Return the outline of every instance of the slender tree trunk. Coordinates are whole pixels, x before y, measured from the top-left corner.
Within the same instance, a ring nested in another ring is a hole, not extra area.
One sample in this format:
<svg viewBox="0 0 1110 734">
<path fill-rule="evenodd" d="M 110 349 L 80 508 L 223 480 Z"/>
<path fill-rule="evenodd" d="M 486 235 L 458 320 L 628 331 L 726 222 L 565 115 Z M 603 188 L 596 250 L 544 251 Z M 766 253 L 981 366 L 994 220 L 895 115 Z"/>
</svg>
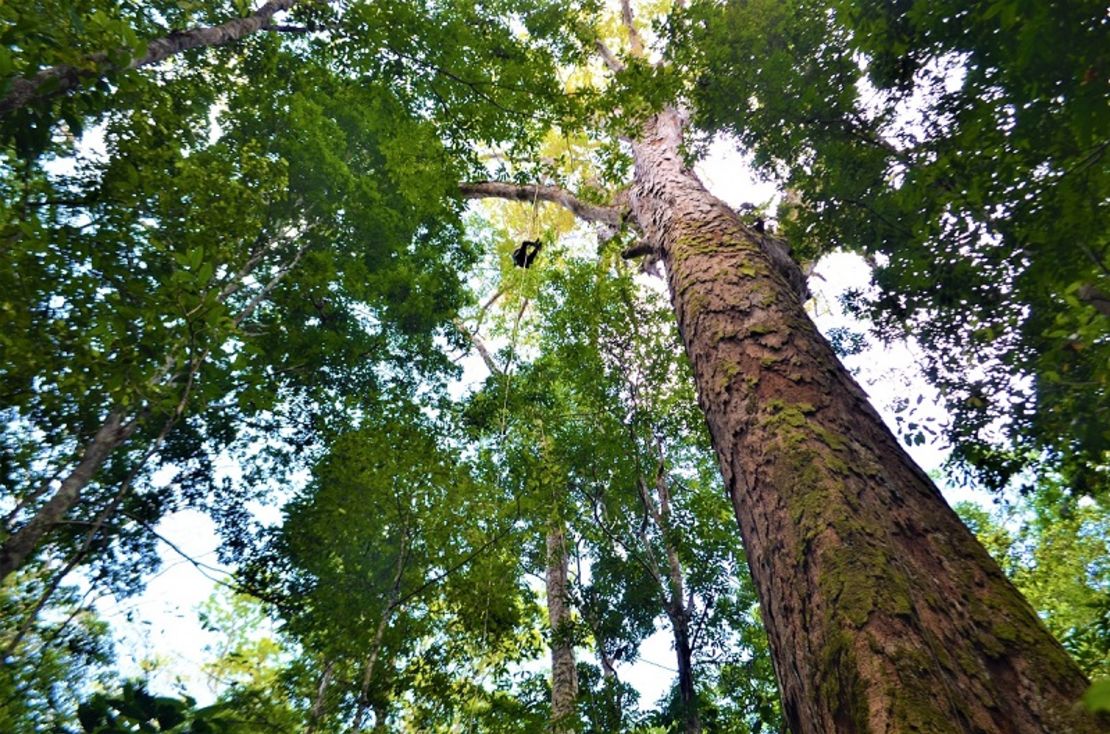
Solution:
<svg viewBox="0 0 1110 734">
<path fill-rule="evenodd" d="M 7 115 L 36 101 L 69 92 L 87 81 L 116 71 L 135 69 L 153 64 L 172 56 L 194 48 L 215 46 L 232 42 L 265 28 L 276 13 L 290 9 L 299 0 L 270 0 L 249 16 L 232 20 L 218 26 L 194 28 L 149 41 L 145 54 L 129 59 L 127 49 L 117 50 L 128 59 L 124 63 L 115 65 L 109 52 L 99 52 L 86 57 L 86 63 L 77 66 L 64 64 L 44 69 L 30 77 L 12 80 L 7 95 L 0 99 L 0 116 Z"/>
<path fill-rule="evenodd" d="M 594 605 L 586 604 L 582 610 L 585 623 L 589 626 L 595 644 L 598 663 L 602 673 L 604 700 L 602 704 L 605 718 L 600 726 L 607 731 L 622 731 L 624 722 L 623 715 L 623 697 L 621 693 L 619 677 L 616 668 L 617 659 L 610 652 L 611 646 L 603 631 Z"/>
<path fill-rule="evenodd" d="M 363 674 L 360 684 L 357 708 L 350 730 L 353 733 L 361 730 L 371 707 L 371 703 L 369 695 L 371 686 L 373 682 L 376 663 L 380 653 L 388 623 L 392 613 L 392 606 L 390 606 L 383 615 L 376 629 L 370 652 L 363 669 Z"/>
<path fill-rule="evenodd" d="M 85 448 L 78 463 L 60 485 L 50 498 L 27 523 L 12 533 L 0 546 L 0 581 L 22 566 L 33 552 L 44 535 L 55 525 L 62 520 L 79 501 L 82 491 L 92 479 L 104 461 L 134 430 L 136 423 L 132 421 L 125 424 L 122 413 L 113 410 L 98 430 L 93 439 Z"/>
<path fill-rule="evenodd" d="M 671 610 L 668 615 L 672 624 L 675 650 L 678 667 L 680 700 L 682 711 L 684 731 L 688 734 L 697 734 L 701 729 L 692 664 L 692 653 L 689 629 L 689 615 L 686 609 L 682 606 Z"/>
<path fill-rule="evenodd" d="M 665 465 L 660 448 L 660 460 L 655 482 L 658 501 L 653 500 L 645 483 L 641 481 L 639 486 L 642 499 L 654 524 L 658 528 L 667 559 L 665 610 L 671 625 L 679 679 L 679 689 L 684 731 L 688 734 L 697 734 L 701 731 L 692 661 L 692 650 L 689 627 L 691 604 L 687 603 L 683 568 L 671 536 L 670 497 L 665 474 Z M 644 536 L 643 540 L 647 553 L 651 554 L 648 538 Z M 661 572 L 653 561 L 656 575 L 663 584 Z"/>
<path fill-rule="evenodd" d="M 319 727 L 326 712 L 326 700 L 327 692 L 331 682 L 334 668 L 334 660 L 328 660 L 322 672 L 318 682 L 317 688 L 309 714 L 305 734 L 315 734 Z"/>
<path fill-rule="evenodd" d="M 577 700 L 578 684 L 569 604 L 568 577 L 568 563 L 565 534 L 561 524 L 553 523 L 548 532 L 546 543 L 547 560 L 546 577 L 547 604 L 551 629 L 552 687 L 551 712 L 551 730 L 557 734 L 576 731 L 577 727 Z"/>
<path fill-rule="evenodd" d="M 408 537 L 407 528 L 401 532 L 399 540 L 399 550 L 392 584 L 387 602 L 373 638 L 360 685 L 357 709 L 350 731 L 359 732 L 371 707 L 370 690 L 374 677 L 375 667 L 384 643 L 384 638 L 393 614 L 401 603 L 401 588 L 408 557 Z M 383 719 L 381 711 L 383 705 L 379 700 L 375 704 L 375 726 L 381 725 Z"/>
<path fill-rule="evenodd" d="M 615 667 L 615 662 L 604 647 L 604 641 L 598 639 L 598 659 L 602 672 L 604 689 L 606 696 L 605 704 L 608 709 L 607 715 L 615 727 L 619 730 L 624 725 L 623 712 L 623 698 L 620 686 L 620 680 Z"/>
<path fill-rule="evenodd" d="M 768 632 L 789 726 L 795 734 L 839 732 L 964 732 L 1011 734 L 1100 731 L 1100 727 L 1075 704 L 1087 684 L 1077 667 L 895 439 L 809 319 L 783 273 L 775 269 L 756 236 L 684 166 L 680 148 L 683 120 L 670 108 L 649 121 L 633 147 L 636 175 L 631 198 L 634 216 L 666 265 L 673 305 L 717 454 L 742 534 Z"/>
<path fill-rule="evenodd" d="M 668 614 L 672 627 L 679 678 L 679 688 L 685 732 L 689 734 L 699 734 L 701 728 L 693 669 L 690 633 L 690 606 L 685 597 L 685 579 L 680 559 L 670 536 L 671 529 L 670 512 L 670 496 L 661 462 L 656 484 L 659 497 L 659 511 L 656 520 L 659 525 L 668 561 L 668 576 L 670 588 L 670 601 L 668 605 Z"/>
</svg>

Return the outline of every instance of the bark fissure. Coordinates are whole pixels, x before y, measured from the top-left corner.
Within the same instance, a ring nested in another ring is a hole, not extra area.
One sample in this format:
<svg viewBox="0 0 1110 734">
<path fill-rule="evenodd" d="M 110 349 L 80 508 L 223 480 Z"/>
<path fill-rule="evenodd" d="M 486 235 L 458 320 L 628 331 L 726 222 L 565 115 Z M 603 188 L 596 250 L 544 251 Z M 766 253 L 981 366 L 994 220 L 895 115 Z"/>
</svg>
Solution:
<svg viewBox="0 0 1110 734">
<path fill-rule="evenodd" d="M 676 110 L 667 110 L 650 120 L 633 146 L 636 179 L 631 193 L 633 215 L 647 238 L 662 253 L 679 329 L 694 371 L 699 397 L 743 537 L 768 632 L 789 726 L 797 734 L 825 732 L 1094 732 L 1098 726 L 1074 705 L 1086 686 L 1082 674 L 893 436 L 806 315 L 790 276 L 726 205 L 707 192 L 679 155 L 684 120 Z"/>
</svg>

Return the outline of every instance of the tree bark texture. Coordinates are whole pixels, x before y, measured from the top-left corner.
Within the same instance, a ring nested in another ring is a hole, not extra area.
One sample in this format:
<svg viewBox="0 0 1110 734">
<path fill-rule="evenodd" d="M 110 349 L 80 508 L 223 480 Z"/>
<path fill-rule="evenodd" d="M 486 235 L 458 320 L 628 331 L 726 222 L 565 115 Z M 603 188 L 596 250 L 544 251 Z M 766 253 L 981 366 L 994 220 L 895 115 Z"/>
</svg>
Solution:
<svg viewBox="0 0 1110 734">
<path fill-rule="evenodd" d="M 61 521 L 78 502 L 82 491 L 95 475 L 106 458 L 127 439 L 136 426 L 135 420 L 125 424 L 121 412 L 112 412 L 98 430 L 93 439 L 85 448 L 80 460 L 47 501 L 30 520 L 4 540 L 0 548 L 0 581 L 21 567 L 34 551 L 45 534 L 55 525 Z"/>
<path fill-rule="evenodd" d="M 742 225 L 728 206 L 708 193 L 681 158 L 682 116 L 671 108 L 648 121 L 634 146 L 635 180 L 631 194 L 632 212 L 649 241 L 657 246 L 666 266 L 673 306 L 758 591 L 789 725 L 794 734 L 937 732 L 1032 734 L 1099 731 L 1101 727 L 1075 703 L 1087 685 L 1084 676 L 893 436 L 807 316 L 787 277 L 768 256 L 757 235 Z"/>
<path fill-rule="evenodd" d="M 553 523 L 548 532 L 546 542 L 546 588 L 549 619 L 551 630 L 552 688 L 551 709 L 551 730 L 557 734 L 577 731 L 577 700 L 578 686 L 568 588 L 568 560 L 565 534 L 561 524 Z"/>
<path fill-rule="evenodd" d="M 216 46 L 232 42 L 265 28 L 276 14 L 294 6 L 300 0 L 270 0 L 249 16 L 232 20 L 217 26 L 195 28 L 178 32 L 150 41 L 143 55 L 128 59 L 124 64 L 114 65 L 110 54 L 104 51 L 89 55 L 82 66 L 59 65 L 42 70 L 30 77 L 11 80 L 8 93 L 0 100 L 0 117 L 39 100 L 66 93 L 78 87 L 85 81 L 103 76 L 112 72 L 138 68 L 153 64 L 172 56 L 194 48 Z M 127 50 L 120 50 L 126 56 Z"/>
</svg>

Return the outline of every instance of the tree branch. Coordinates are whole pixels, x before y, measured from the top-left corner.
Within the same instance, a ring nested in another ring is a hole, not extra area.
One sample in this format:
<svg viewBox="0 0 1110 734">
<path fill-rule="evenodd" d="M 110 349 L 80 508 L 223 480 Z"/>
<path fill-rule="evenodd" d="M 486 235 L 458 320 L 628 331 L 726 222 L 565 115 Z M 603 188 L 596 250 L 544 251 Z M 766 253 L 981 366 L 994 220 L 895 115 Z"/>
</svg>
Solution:
<svg viewBox="0 0 1110 734">
<path fill-rule="evenodd" d="M 150 41 L 144 54 L 133 58 L 128 57 L 126 49 L 116 49 L 128 59 L 122 63 L 113 62 L 113 53 L 102 51 L 88 55 L 77 65 L 62 64 L 44 69 L 31 76 L 11 80 L 8 93 L 0 99 L 0 116 L 7 115 L 36 101 L 66 93 L 78 87 L 84 81 L 104 76 L 112 72 L 139 68 L 159 62 L 169 57 L 194 48 L 215 46 L 228 43 L 265 28 L 276 13 L 289 9 L 300 0 L 270 0 L 249 16 L 234 19 L 217 26 L 192 28 L 184 31 L 173 31 L 167 35 Z"/>
<path fill-rule="evenodd" d="M 302 26 L 294 26 L 282 24 L 268 24 L 263 26 L 262 30 L 274 32 L 302 35 L 307 35 L 318 31 L 318 29 Z"/>
<path fill-rule="evenodd" d="M 642 38 L 635 26 L 630 0 L 622 0 L 621 4 L 622 14 L 622 21 L 626 28 L 629 34 L 631 54 L 636 57 L 643 57 L 644 53 L 644 47 Z"/>
<path fill-rule="evenodd" d="M 648 242 L 642 242 L 624 249 L 620 254 L 623 259 L 628 260 L 643 256 L 649 255 L 656 252 L 656 248 Z"/>
<path fill-rule="evenodd" d="M 462 198 L 467 199 L 498 198 L 517 201 L 530 202 L 538 200 L 560 205 L 568 209 L 581 219 L 593 222 L 599 222 L 618 226 L 623 222 L 624 212 L 618 206 L 600 206 L 586 203 L 560 187 L 547 185 L 527 184 L 522 185 L 505 182 L 486 181 L 460 184 L 459 188 Z"/>
<path fill-rule="evenodd" d="M 470 330 L 461 319 L 456 318 L 452 321 L 460 333 L 469 340 L 479 354 L 486 366 L 493 375 L 499 375 L 503 374 L 501 369 L 497 366 L 484 341 L 475 333 Z"/>
<path fill-rule="evenodd" d="M 625 68 L 623 64 L 608 47 L 604 42 L 599 39 L 595 42 L 595 46 L 607 68 L 616 73 L 621 71 Z"/>
</svg>

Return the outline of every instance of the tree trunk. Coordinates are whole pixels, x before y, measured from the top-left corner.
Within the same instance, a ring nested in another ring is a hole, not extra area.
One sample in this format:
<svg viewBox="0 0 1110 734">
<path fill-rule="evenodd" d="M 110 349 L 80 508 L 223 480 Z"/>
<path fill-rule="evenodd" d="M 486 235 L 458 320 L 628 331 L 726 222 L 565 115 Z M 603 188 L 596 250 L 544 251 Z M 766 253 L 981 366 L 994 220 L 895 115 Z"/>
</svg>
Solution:
<svg viewBox="0 0 1110 734">
<path fill-rule="evenodd" d="M 966 732 L 1012 734 L 1097 731 L 1100 727 L 1075 704 L 1087 684 L 1077 667 L 895 439 L 809 319 L 783 272 L 777 271 L 756 236 L 684 166 L 680 150 L 683 119 L 670 108 L 649 121 L 634 146 L 635 180 L 631 197 L 634 216 L 666 265 L 672 301 L 724 478 L 739 523 L 768 632 L 789 726 L 795 734 L 838 732 Z"/>
<path fill-rule="evenodd" d="M 389 606 L 383 614 L 376 629 L 370 652 L 364 665 L 357 701 L 356 711 L 349 731 L 353 734 L 361 731 L 367 715 L 371 711 L 370 689 L 373 682 L 376 663 L 383 645 L 384 637 L 392 611 L 392 606 Z"/>
<path fill-rule="evenodd" d="M 688 734 L 696 734 L 701 731 L 701 727 L 696 697 L 692 664 L 692 652 L 689 631 L 689 614 L 682 604 L 677 607 L 668 607 L 668 616 L 671 621 L 678 669 L 680 701 L 684 732 Z"/>
<path fill-rule="evenodd" d="M 93 439 L 86 447 L 78 463 L 50 498 L 27 523 L 6 538 L 0 548 L 0 581 L 21 567 L 33 552 L 44 535 L 55 525 L 62 520 L 78 502 L 82 491 L 96 473 L 108 455 L 124 442 L 137 426 L 134 420 L 124 425 L 122 413 L 112 412 L 98 430 Z"/>
<path fill-rule="evenodd" d="M 127 57 L 128 50 L 119 49 L 128 61 L 117 66 L 108 52 L 98 52 L 87 57 L 84 64 L 76 66 L 64 64 L 44 69 L 30 77 L 13 79 L 8 92 L 0 101 L 0 117 L 37 101 L 71 91 L 87 80 L 103 76 L 114 71 L 134 69 L 153 64 L 190 49 L 220 45 L 232 42 L 266 27 L 275 14 L 290 9 L 299 0 L 270 0 L 249 16 L 232 20 L 218 26 L 194 28 L 149 41 L 145 54 L 132 58 Z"/>
<path fill-rule="evenodd" d="M 684 572 L 671 536 L 670 494 L 667 484 L 661 448 L 660 461 L 655 481 L 658 498 L 658 505 L 653 501 L 644 482 L 640 484 L 641 495 L 652 519 L 659 531 L 667 558 L 667 592 L 666 612 L 671 625 L 678 672 L 680 701 L 684 733 L 689 734 L 698 734 L 701 730 L 692 663 L 692 652 L 689 627 L 690 611 L 686 598 Z"/>
<path fill-rule="evenodd" d="M 305 729 L 305 734 L 315 734 L 324 718 L 327 706 L 327 695 L 334 669 L 334 660 L 328 660 L 322 672 L 318 682 L 317 688 L 309 714 L 307 725 Z"/>
<path fill-rule="evenodd" d="M 401 603 L 401 589 L 408 558 L 409 545 L 408 538 L 408 529 L 404 528 L 400 534 L 397 560 L 391 589 L 373 638 L 360 685 L 356 711 L 350 731 L 352 733 L 361 731 L 365 719 L 371 708 L 370 691 L 374 678 L 375 667 L 383 646 L 385 635 L 393 614 Z M 386 705 L 379 699 L 373 703 L 376 728 L 384 721 L 382 707 Z"/>
<path fill-rule="evenodd" d="M 547 556 L 546 579 L 547 602 L 551 631 L 552 687 L 551 710 L 551 731 L 557 733 L 577 731 L 577 700 L 578 684 L 569 604 L 568 579 L 568 561 L 565 536 L 562 525 L 553 523 L 547 534 L 546 547 Z"/>
<path fill-rule="evenodd" d="M 692 661 L 692 652 L 690 636 L 690 608 L 685 599 L 683 570 L 677 552 L 668 536 L 670 532 L 669 499 L 664 478 L 660 475 L 657 482 L 660 498 L 662 525 L 660 529 L 668 560 L 668 573 L 671 597 L 668 606 L 668 615 L 671 622 L 678 670 L 680 700 L 685 734 L 698 734 L 701 730 Z"/>
</svg>

